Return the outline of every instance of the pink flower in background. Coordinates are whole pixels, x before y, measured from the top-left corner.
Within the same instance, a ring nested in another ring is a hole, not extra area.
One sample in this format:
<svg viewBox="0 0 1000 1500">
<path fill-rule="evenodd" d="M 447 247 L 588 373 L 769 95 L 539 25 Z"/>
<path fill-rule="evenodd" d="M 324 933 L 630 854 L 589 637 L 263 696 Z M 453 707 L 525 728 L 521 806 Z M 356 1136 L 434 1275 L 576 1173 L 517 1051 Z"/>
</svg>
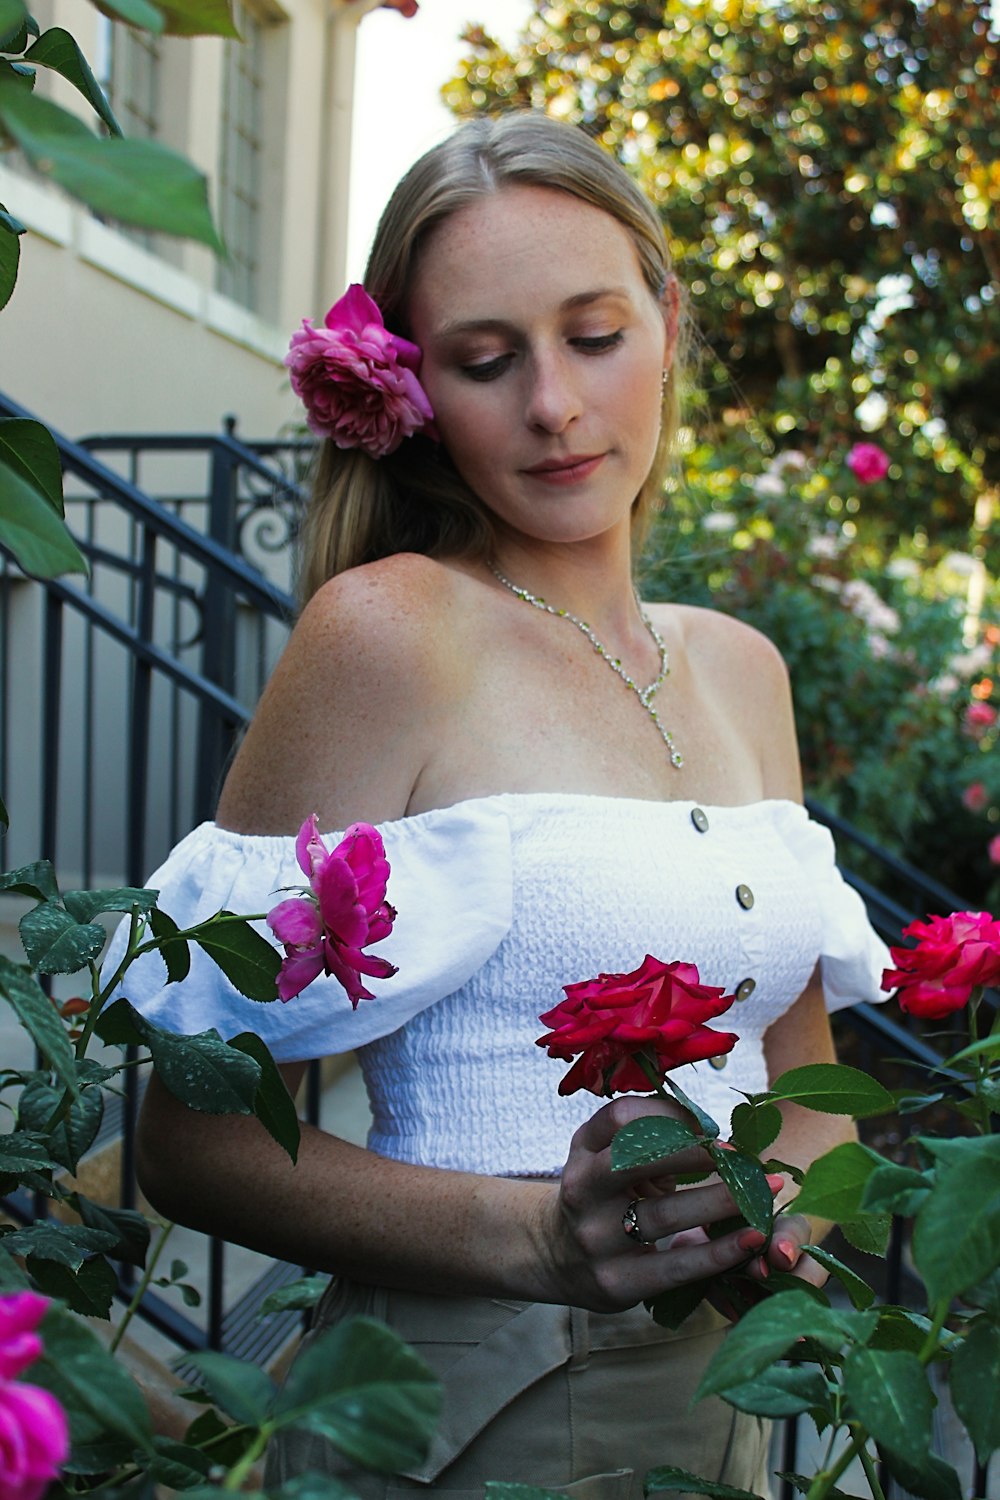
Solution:
<svg viewBox="0 0 1000 1500">
<path fill-rule="evenodd" d="M 984 810 L 988 803 L 989 797 L 985 785 L 982 781 L 975 781 L 965 788 L 961 795 L 961 801 L 967 810 L 974 813 L 978 813 Z"/>
<path fill-rule="evenodd" d="M 306 408 L 307 425 L 316 436 L 328 437 L 341 449 L 361 448 L 376 459 L 391 453 L 408 437 L 422 430 L 436 439 L 432 408 L 417 376 L 423 355 L 416 345 L 386 330 L 379 307 L 356 283 L 326 314 L 324 328 L 314 328 L 308 318 L 292 336 L 285 364 L 289 368 L 292 387 Z"/>
<path fill-rule="evenodd" d="M 278 995 L 284 1001 L 290 1000 L 322 973 L 333 976 L 341 983 L 356 1010 L 359 1000 L 374 998 L 361 982 L 361 975 L 390 978 L 397 970 L 389 961 L 363 952 L 362 948 L 385 938 L 391 932 L 396 912 L 385 900 L 389 867 L 378 831 L 364 822 L 352 825 L 336 848 L 329 852 L 318 833 L 318 819 L 314 813 L 302 826 L 296 840 L 297 861 L 311 883 L 309 891 L 281 902 L 268 914 L 267 923 L 286 950 L 277 978 Z"/>
<path fill-rule="evenodd" d="M 875 482 L 885 477 L 890 465 L 889 457 L 882 448 L 875 443 L 863 442 L 852 446 L 847 455 L 847 464 L 858 481 L 864 484 Z"/>
<path fill-rule="evenodd" d="M 963 718 L 963 726 L 966 732 L 974 738 L 980 738 L 984 732 L 996 725 L 998 716 L 997 710 L 987 703 L 975 701 L 967 705 Z"/>
<path fill-rule="evenodd" d="M 652 1092 L 653 1085 L 635 1056 L 643 1053 L 663 1074 L 677 1066 L 730 1052 L 738 1039 L 735 1034 L 715 1031 L 703 1023 L 726 1011 L 736 999 L 719 988 L 701 984 L 697 966 L 681 962 L 665 964 L 647 954 L 638 970 L 625 974 L 603 974 L 592 980 L 564 986 L 565 999 L 539 1018 L 551 1031 L 536 1041 L 553 1057 L 566 1062 L 578 1058 L 558 1087 L 562 1096 L 584 1088 L 602 1097 L 617 1092 Z"/>
<path fill-rule="evenodd" d="M 988 857 L 993 864 L 1000 865 L 1000 833 L 989 842 L 987 849 Z"/>
<path fill-rule="evenodd" d="M 42 1353 L 42 1341 L 36 1330 L 48 1308 L 48 1299 L 30 1290 L 0 1297 L 0 1500 L 40 1500 L 69 1454 L 69 1428 L 62 1407 L 48 1391 L 15 1378 Z"/>
<path fill-rule="evenodd" d="M 1000 923 L 988 913 L 958 912 L 945 917 L 929 916 L 926 922 L 914 921 L 903 932 L 903 936 L 917 939 L 914 947 L 894 947 L 889 950 L 896 969 L 883 971 L 882 989 L 896 990 L 899 1004 L 904 1011 L 930 1019 L 940 1019 L 961 1008 L 968 1002 L 974 988 L 1000 983 Z"/>
</svg>

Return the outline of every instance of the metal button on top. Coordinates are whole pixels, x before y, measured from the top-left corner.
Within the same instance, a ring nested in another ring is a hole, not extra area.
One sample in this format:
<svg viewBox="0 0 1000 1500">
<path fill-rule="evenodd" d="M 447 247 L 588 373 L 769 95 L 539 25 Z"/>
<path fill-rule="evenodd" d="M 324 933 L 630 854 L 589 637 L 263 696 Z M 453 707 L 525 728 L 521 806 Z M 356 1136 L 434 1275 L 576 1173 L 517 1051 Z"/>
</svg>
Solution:
<svg viewBox="0 0 1000 1500">
<path fill-rule="evenodd" d="M 703 809 L 699 807 L 694 807 L 691 812 L 691 820 L 695 828 L 701 833 L 707 832 L 709 827 L 709 821 L 707 816 Z"/>
<path fill-rule="evenodd" d="M 709 1059 L 710 1066 L 716 1070 L 721 1070 L 726 1067 L 728 1059 L 727 1055 L 714 1056 Z"/>
<path fill-rule="evenodd" d="M 754 904 L 754 896 L 752 891 L 748 885 L 741 883 L 736 887 L 736 898 L 741 907 L 746 910 L 750 910 Z"/>
<path fill-rule="evenodd" d="M 756 981 L 750 977 L 746 977 L 736 988 L 734 993 L 736 1001 L 742 1001 L 747 999 L 754 991 L 756 987 Z"/>
</svg>

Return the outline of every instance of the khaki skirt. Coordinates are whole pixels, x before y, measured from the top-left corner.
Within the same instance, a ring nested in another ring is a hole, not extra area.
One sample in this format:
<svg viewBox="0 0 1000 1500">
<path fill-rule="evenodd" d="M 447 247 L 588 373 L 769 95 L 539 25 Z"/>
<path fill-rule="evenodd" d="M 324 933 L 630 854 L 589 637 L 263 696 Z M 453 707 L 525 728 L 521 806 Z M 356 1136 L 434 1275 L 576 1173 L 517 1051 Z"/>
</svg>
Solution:
<svg viewBox="0 0 1000 1500">
<path fill-rule="evenodd" d="M 713 1480 L 767 1495 L 768 1425 L 712 1397 L 691 1408 L 692 1395 L 728 1324 L 704 1303 L 676 1332 L 659 1327 L 642 1307 L 607 1316 L 567 1307 L 499 1299 L 425 1295 L 362 1285 L 337 1278 L 320 1303 L 310 1336 L 357 1313 L 379 1318 L 413 1347 L 443 1382 L 443 1413 L 426 1461 L 408 1473 L 390 1478 L 354 1468 L 323 1439 L 295 1431 L 277 1435 L 268 1453 L 266 1483 L 275 1485 L 309 1469 L 347 1480 L 364 1500 L 386 1500 L 430 1494 L 461 1500 L 481 1500 L 487 1479 L 558 1489 L 583 1500 L 641 1500 L 643 1474 L 659 1465 L 679 1466 Z"/>
</svg>

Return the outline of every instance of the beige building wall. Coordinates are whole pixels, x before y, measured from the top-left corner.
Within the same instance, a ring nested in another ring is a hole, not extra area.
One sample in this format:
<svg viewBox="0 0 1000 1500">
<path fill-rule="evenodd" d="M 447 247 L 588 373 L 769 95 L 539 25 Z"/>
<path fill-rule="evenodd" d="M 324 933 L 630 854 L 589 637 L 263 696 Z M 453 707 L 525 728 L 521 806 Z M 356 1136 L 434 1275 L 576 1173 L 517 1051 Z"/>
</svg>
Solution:
<svg viewBox="0 0 1000 1500">
<path fill-rule="evenodd" d="M 72 438 L 98 432 L 214 432 L 228 413 L 237 415 L 241 436 L 267 438 L 299 416 L 282 364 L 290 334 L 303 316 L 319 317 L 345 286 L 350 138 L 356 32 L 371 3 L 314 0 L 247 0 L 247 8 L 260 28 L 260 152 L 256 175 L 259 199 L 256 296 L 253 307 L 217 289 L 216 258 L 204 247 L 158 235 L 141 238 L 103 221 L 27 169 L 0 159 L 0 202 L 26 225 L 17 289 L 0 318 L 0 390 Z M 157 139 L 190 157 L 208 175 L 214 208 L 218 207 L 225 43 L 219 38 L 165 38 L 160 45 Z M 43 28 L 61 24 L 73 33 L 91 62 L 107 50 L 107 22 L 76 0 L 44 0 L 34 9 Z M 45 75 L 39 87 L 85 116 L 84 102 L 62 79 Z"/>
</svg>

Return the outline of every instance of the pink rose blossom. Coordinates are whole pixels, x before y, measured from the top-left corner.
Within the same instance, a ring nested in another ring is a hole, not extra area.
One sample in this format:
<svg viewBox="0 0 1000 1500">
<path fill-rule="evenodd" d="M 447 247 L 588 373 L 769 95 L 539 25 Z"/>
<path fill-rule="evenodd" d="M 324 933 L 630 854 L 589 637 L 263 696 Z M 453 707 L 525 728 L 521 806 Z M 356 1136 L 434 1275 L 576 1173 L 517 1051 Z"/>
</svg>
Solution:
<svg viewBox="0 0 1000 1500">
<path fill-rule="evenodd" d="M 1000 834 L 997 834 L 989 843 L 987 846 L 988 857 L 993 864 L 1000 865 Z"/>
<path fill-rule="evenodd" d="M 397 969 L 386 960 L 360 951 L 367 945 L 384 939 L 390 933 L 397 912 L 384 900 L 389 868 L 380 834 L 364 822 L 352 825 L 336 848 L 328 852 L 319 834 L 316 814 L 302 824 L 295 844 L 298 863 L 310 882 L 310 891 L 281 902 L 267 915 L 268 924 L 286 950 L 277 978 L 278 997 L 289 1001 L 322 973 L 334 976 L 342 985 L 356 1010 L 359 1000 L 375 998 L 361 983 L 361 974 L 389 978 Z"/>
<path fill-rule="evenodd" d="M 883 971 L 882 989 L 896 989 L 900 1007 L 909 1013 L 931 1019 L 940 1019 L 963 1007 L 977 987 L 1000 983 L 1000 923 L 988 913 L 958 912 L 947 917 L 929 916 L 926 922 L 916 921 L 904 929 L 903 936 L 917 939 L 914 947 L 891 947 L 890 954 L 897 968 Z"/>
<path fill-rule="evenodd" d="M 977 701 L 973 701 L 967 705 L 963 718 L 963 726 L 967 734 L 976 739 L 980 738 L 984 732 L 994 727 L 997 722 L 997 710 L 988 703 Z"/>
<path fill-rule="evenodd" d="M 875 443 L 864 442 L 853 445 L 847 455 L 847 464 L 858 481 L 864 485 L 882 479 L 888 471 L 890 464 L 888 456 L 882 448 Z"/>
<path fill-rule="evenodd" d="M 618 1092 L 652 1092 L 653 1085 L 635 1056 L 643 1053 L 663 1073 L 681 1065 L 730 1052 L 738 1039 L 734 1033 L 718 1032 L 702 1023 L 726 1011 L 736 999 L 719 988 L 701 984 L 697 966 L 680 962 L 665 964 L 647 954 L 638 970 L 625 974 L 603 974 L 592 980 L 564 986 L 565 999 L 539 1018 L 551 1031 L 536 1041 L 555 1059 L 575 1062 L 558 1087 L 562 1096 L 584 1088 L 602 1097 Z"/>
<path fill-rule="evenodd" d="M 436 439 L 432 407 L 417 377 L 423 355 L 416 345 L 386 330 L 379 308 L 359 284 L 354 284 L 326 315 L 324 328 L 314 328 L 308 318 L 292 336 L 285 364 L 289 368 L 292 387 L 305 406 L 308 427 L 316 436 L 328 437 L 341 449 L 360 448 L 377 459 L 395 451 L 405 438 L 422 431 Z"/>
<path fill-rule="evenodd" d="M 989 798 L 985 784 L 981 781 L 975 781 L 966 787 L 961 794 L 961 802 L 967 810 L 974 813 L 982 812 L 988 804 Z"/>
<path fill-rule="evenodd" d="M 42 1353 L 42 1342 L 36 1330 L 47 1309 L 49 1300 L 30 1290 L 0 1297 L 0 1500 L 39 1500 L 69 1455 L 69 1429 L 62 1407 L 48 1391 L 15 1378 Z"/>
</svg>

